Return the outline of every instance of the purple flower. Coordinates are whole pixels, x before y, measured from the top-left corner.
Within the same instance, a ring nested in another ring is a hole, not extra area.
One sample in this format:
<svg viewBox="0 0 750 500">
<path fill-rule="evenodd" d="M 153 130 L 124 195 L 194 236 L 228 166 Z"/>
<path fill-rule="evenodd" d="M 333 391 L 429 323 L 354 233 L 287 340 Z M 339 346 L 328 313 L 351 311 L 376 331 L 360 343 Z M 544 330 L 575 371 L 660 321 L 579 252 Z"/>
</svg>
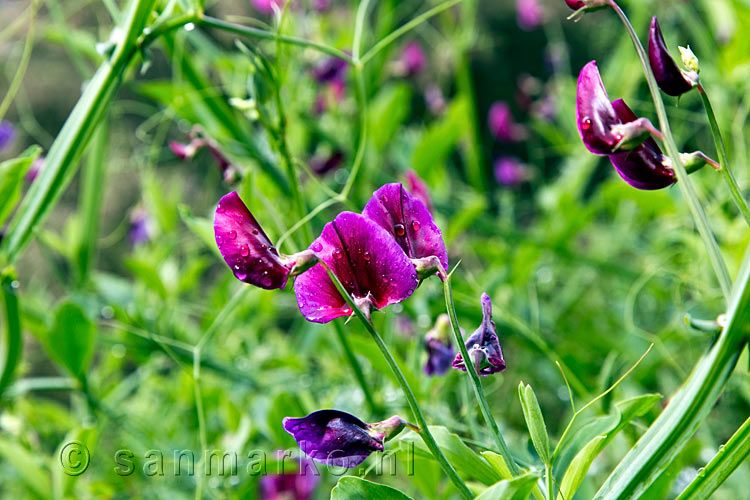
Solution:
<svg viewBox="0 0 750 500">
<path fill-rule="evenodd" d="M 565 0 L 565 2 L 570 9 L 577 10 L 582 8 L 586 5 L 584 1 L 585 0 Z"/>
<path fill-rule="evenodd" d="M 665 166 L 665 157 L 653 138 L 649 138 L 632 150 L 610 155 L 609 157 L 618 174 L 630 185 L 640 190 L 653 190 L 665 188 L 673 184 L 677 180 L 673 171 Z M 630 109 L 621 98 L 611 103 L 616 112 L 626 123 L 637 119 L 636 115 Z"/>
<path fill-rule="evenodd" d="M 324 13 L 331 9 L 331 0 L 313 0 L 313 7 L 316 12 L 320 13 Z"/>
<path fill-rule="evenodd" d="M 405 174 L 409 192 L 422 202 L 429 212 L 433 213 L 433 207 L 427 184 L 412 170 L 407 170 Z"/>
<path fill-rule="evenodd" d="M 676 63 L 669 53 L 664 40 L 657 18 L 653 17 L 650 25 L 648 52 L 650 64 L 657 82 L 662 91 L 671 96 L 679 96 L 691 90 L 698 80 L 698 76 L 696 72 L 687 72 L 680 70 Z"/>
<path fill-rule="evenodd" d="M 425 335 L 424 342 L 428 357 L 424 369 L 425 374 L 430 376 L 443 374 L 450 369 L 455 353 L 450 340 L 450 321 L 447 314 L 441 314 L 437 319 L 435 326 Z"/>
<path fill-rule="evenodd" d="M 252 2 L 254 7 L 259 11 L 265 14 L 273 14 L 274 10 L 274 7 L 279 8 L 283 7 L 283 0 L 253 0 Z"/>
<path fill-rule="evenodd" d="M 0 152 L 10 146 L 14 139 L 16 134 L 15 128 L 9 121 L 2 120 L 0 123 Z"/>
<path fill-rule="evenodd" d="M 319 154 L 312 157 L 309 162 L 310 169 L 317 175 L 322 176 L 329 172 L 338 168 L 341 164 L 343 160 L 343 152 L 338 149 L 327 155 Z"/>
<path fill-rule="evenodd" d="M 261 477 L 259 481 L 260 496 L 261 500 L 309 500 L 321 478 L 316 473 L 308 472 L 310 462 L 307 458 L 302 457 L 299 462 L 299 472 L 293 473 L 276 474 Z"/>
<path fill-rule="evenodd" d="M 587 149 L 596 155 L 607 155 L 620 151 L 632 149 L 652 134 L 658 136 L 662 135 L 646 118 L 638 118 L 633 121 L 628 121 L 618 115 L 610 101 L 602 81 L 595 61 L 591 61 L 583 67 L 578 77 L 577 92 L 576 119 L 580 135 Z"/>
<path fill-rule="evenodd" d="M 576 11 L 582 9 L 593 10 L 605 7 L 608 5 L 609 0 L 565 0 L 565 3 L 572 9 Z"/>
<path fill-rule="evenodd" d="M 545 12 L 538 0 L 516 0 L 517 21 L 519 28 L 525 31 L 529 31 L 534 29 L 541 25 L 545 17 Z"/>
<path fill-rule="evenodd" d="M 128 233 L 128 237 L 131 243 L 136 246 L 146 243 L 151 239 L 153 232 L 153 223 L 148 213 L 140 204 L 133 209 L 130 215 L 130 225 Z"/>
<path fill-rule="evenodd" d="M 500 156 L 494 163 L 494 175 L 496 180 L 500 185 L 508 187 L 514 187 L 519 185 L 529 179 L 528 167 L 521 162 L 518 158 L 507 156 Z"/>
<path fill-rule="evenodd" d="M 282 422 L 285 430 L 294 437 L 303 452 L 311 458 L 324 464 L 350 468 L 355 467 L 363 462 L 372 452 L 384 450 L 384 442 L 397 434 L 406 426 L 417 429 L 396 415 L 384 421 L 373 424 L 365 423 L 353 415 L 342 411 L 329 409 L 316 411 L 302 418 L 284 418 Z"/>
<path fill-rule="evenodd" d="M 338 80 L 343 80 L 345 76 L 348 65 L 346 60 L 336 57 L 327 57 L 316 64 L 311 70 L 312 77 L 319 83 L 329 83 Z"/>
<path fill-rule="evenodd" d="M 309 250 L 334 273 L 357 304 L 368 315 L 371 307 L 378 309 L 407 299 L 417 287 L 417 274 L 414 266 L 402 249 L 389 233 L 374 222 L 362 215 L 343 211 L 333 221 L 326 224 L 320 236 L 310 245 Z M 352 311 L 333 283 L 323 265 L 318 264 L 297 278 L 294 285 L 295 293 L 300 310 L 307 320 L 319 323 L 326 323 L 338 317 L 351 315 Z"/>
<path fill-rule="evenodd" d="M 445 271 L 448 266 L 448 258 L 447 253 L 440 229 L 436 225 L 430 213 L 422 201 L 408 191 L 399 183 L 391 183 L 383 186 L 375 191 L 363 210 L 363 215 L 376 223 L 386 230 L 410 258 L 415 260 L 437 258 Z"/>
<path fill-rule="evenodd" d="M 199 151 L 204 148 L 208 149 L 209 153 L 219 167 L 223 175 L 224 181 L 230 184 L 236 181 L 238 177 L 238 173 L 235 167 L 225 155 L 216 141 L 209 137 L 202 136 L 200 131 L 195 130 L 188 135 L 191 139 L 189 143 L 183 143 L 176 141 L 169 141 L 169 147 L 173 154 L 182 160 L 192 160 Z"/>
<path fill-rule="evenodd" d="M 413 76 L 423 71 L 427 63 L 427 59 L 424 51 L 420 44 L 415 41 L 409 41 L 404 47 L 400 57 L 399 66 L 402 74 L 406 76 Z"/>
<path fill-rule="evenodd" d="M 490 131 L 495 139 L 505 142 L 511 142 L 523 139 L 525 135 L 524 129 L 514 121 L 509 105 L 503 101 L 496 101 L 491 106 L 488 113 L 488 124 Z"/>
<path fill-rule="evenodd" d="M 298 274 L 314 263 L 312 252 L 303 252 L 290 256 L 281 256 L 268 238 L 265 233 L 236 192 L 231 192 L 220 199 L 215 212 L 214 227 L 216 242 L 224 260 L 239 280 L 264 289 L 283 289 L 289 276 Z"/>
<path fill-rule="evenodd" d="M 492 307 L 490 297 L 484 292 L 481 297 L 483 319 L 479 328 L 466 340 L 465 345 L 469 355 L 473 359 L 478 375 L 485 377 L 491 374 L 504 371 L 506 366 L 496 331 L 496 326 L 494 322 L 491 318 L 492 314 Z M 458 353 L 453 361 L 453 367 L 460 370 L 466 371 L 466 367 L 460 353 Z"/>
<path fill-rule="evenodd" d="M 30 183 L 36 179 L 43 169 L 45 164 L 45 157 L 40 155 L 35 158 L 32 163 L 25 175 L 25 180 Z"/>
<path fill-rule="evenodd" d="M 432 115 L 441 115 L 445 109 L 446 105 L 445 99 L 441 88 L 435 84 L 429 84 L 424 92 L 424 99 L 427 107 Z"/>
</svg>

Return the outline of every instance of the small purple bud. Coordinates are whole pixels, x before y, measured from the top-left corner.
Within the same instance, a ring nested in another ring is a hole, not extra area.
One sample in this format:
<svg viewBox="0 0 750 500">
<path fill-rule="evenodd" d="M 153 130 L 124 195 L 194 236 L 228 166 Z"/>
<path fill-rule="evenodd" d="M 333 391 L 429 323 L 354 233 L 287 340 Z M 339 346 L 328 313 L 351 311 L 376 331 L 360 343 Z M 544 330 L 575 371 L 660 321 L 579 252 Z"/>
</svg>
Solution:
<svg viewBox="0 0 750 500">
<path fill-rule="evenodd" d="M 4 150 L 11 145 L 14 139 L 16 134 L 15 128 L 9 121 L 2 120 L 0 123 L 0 151 Z"/>
<path fill-rule="evenodd" d="M 423 203 L 417 197 L 410 193 L 399 183 L 391 183 L 383 186 L 375 191 L 363 210 L 363 215 L 378 224 L 387 231 L 403 250 L 412 259 L 423 259 L 435 256 L 445 270 L 448 266 L 448 256 L 440 229 L 436 225 L 430 213 Z"/>
<path fill-rule="evenodd" d="M 402 73 L 406 76 L 414 76 L 424 70 L 427 63 L 427 59 L 424 51 L 421 45 L 415 41 L 409 41 L 404 47 L 401 54 L 399 64 Z"/>
<path fill-rule="evenodd" d="M 526 181 L 530 178 L 528 167 L 517 158 L 506 156 L 501 156 L 495 161 L 493 166 L 495 179 L 501 186 L 510 187 L 515 187 Z"/>
<path fill-rule="evenodd" d="M 693 72 L 687 73 L 681 70 L 669 53 L 664 40 L 657 18 L 653 17 L 650 25 L 648 52 L 650 64 L 657 82 L 662 91 L 671 96 L 679 96 L 691 90 L 698 80 L 697 73 Z"/>
<path fill-rule="evenodd" d="M 545 12 L 538 0 L 516 0 L 517 23 L 520 29 L 526 31 L 530 31 L 541 25 L 545 19 Z"/>
<path fill-rule="evenodd" d="M 405 174 L 409 192 L 422 202 L 431 214 L 433 211 L 433 207 L 427 184 L 412 170 L 407 170 Z"/>
<path fill-rule="evenodd" d="M 36 179 L 43 169 L 45 164 L 45 157 L 40 155 L 36 157 L 33 161 L 31 165 L 26 173 L 25 179 L 28 183 L 32 183 Z"/>
<path fill-rule="evenodd" d="M 130 225 L 128 233 L 128 237 L 131 243 L 135 246 L 141 245 L 147 243 L 152 238 L 153 232 L 153 224 L 151 218 L 148 213 L 141 205 L 134 207 L 130 215 Z"/>
<path fill-rule="evenodd" d="M 504 142 L 512 142 L 520 140 L 525 137 L 525 131 L 522 126 L 515 123 L 509 105 L 503 101 L 497 101 L 492 104 L 488 113 L 488 124 L 490 131 L 495 139 Z"/>
<path fill-rule="evenodd" d="M 284 418 L 282 422 L 285 430 L 294 437 L 303 452 L 316 461 L 329 465 L 351 468 L 360 464 L 373 452 L 384 451 L 384 441 L 393 437 L 406 426 L 417 429 L 397 416 L 375 424 L 367 424 L 351 414 L 337 410 L 328 409 L 316 411 L 302 418 Z"/>
<path fill-rule="evenodd" d="M 427 360 L 424 369 L 425 374 L 430 376 L 437 375 L 442 375 L 450 369 L 455 355 L 450 339 L 450 331 L 451 327 L 449 318 L 447 314 L 441 314 L 437 319 L 435 325 L 425 336 L 424 343 L 427 353 Z"/>
<path fill-rule="evenodd" d="M 318 483 L 320 478 L 310 460 L 305 457 L 301 457 L 299 461 L 299 471 L 292 473 L 265 475 L 260 478 L 259 483 L 260 499 L 265 500 L 310 500 Z"/>
<path fill-rule="evenodd" d="M 350 212 L 342 212 L 333 221 L 326 224 L 320 236 L 310 245 L 309 250 L 332 271 L 365 314 L 369 314 L 371 307 L 379 309 L 407 299 L 417 287 L 417 275 L 413 263 L 389 233 L 373 221 L 361 215 Z M 338 317 L 351 315 L 352 311 L 328 275 L 323 265 L 318 264 L 297 278 L 294 284 L 295 295 L 301 312 L 309 322 L 326 323 Z"/>
<path fill-rule="evenodd" d="M 472 359 L 475 365 L 477 373 L 481 376 L 485 377 L 491 374 L 504 371 L 506 366 L 496 331 L 496 326 L 492 318 L 492 307 L 490 297 L 484 292 L 481 297 L 483 319 L 479 328 L 466 340 L 465 345 L 469 355 Z M 466 371 L 466 367 L 460 353 L 458 353 L 453 361 L 453 368 Z"/>
</svg>

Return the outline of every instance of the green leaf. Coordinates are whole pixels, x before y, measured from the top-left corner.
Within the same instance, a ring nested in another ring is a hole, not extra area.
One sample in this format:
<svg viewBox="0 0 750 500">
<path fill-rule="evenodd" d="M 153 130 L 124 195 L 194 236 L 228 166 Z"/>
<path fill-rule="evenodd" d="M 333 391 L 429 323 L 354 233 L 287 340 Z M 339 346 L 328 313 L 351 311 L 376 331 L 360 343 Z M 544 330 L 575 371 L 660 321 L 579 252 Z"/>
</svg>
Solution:
<svg viewBox="0 0 750 500">
<path fill-rule="evenodd" d="M 420 176 L 427 179 L 431 170 L 442 164 L 453 151 L 457 142 L 466 126 L 468 103 L 466 99 L 455 99 L 446 112 L 444 118 L 429 127 L 424 134 L 422 140 L 415 148 L 412 161 L 413 167 Z"/>
<path fill-rule="evenodd" d="M 48 473 L 38 465 L 39 461 L 35 455 L 25 448 L 14 442 L 0 437 L 0 456 L 3 462 L 11 466 L 19 476 L 21 480 L 28 487 L 28 491 L 37 497 L 44 499 L 51 498 L 51 482 Z"/>
<path fill-rule="evenodd" d="M 532 473 L 528 473 L 512 479 L 501 480 L 493 485 L 476 497 L 476 500 L 526 500 L 536 484 L 539 478 L 538 474 Z"/>
<path fill-rule="evenodd" d="M 572 461 L 563 478 L 557 498 L 557 500 L 562 500 L 571 499 L 580 485 L 589 469 L 594 459 L 603 448 L 605 444 L 606 436 L 597 436 L 584 446 L 575 457 Z"/>
<path fill-rule="evenodd" d="M 521 381 L 518 390 L 524 416 L 534 446 L 537 452 L 544 463 L 550 465 L 550 450 L 549 439 L 543 416 L 534 392 L 530 385 L 524 385 Z"/>
<path fill-rule="evenodd" d="M 378 92 L 368 107 L 372 142 L 378 150 L 382 150 L 393 138 L 399 127 L 408 116 L 410 111 L 410 102 L 412 95 L 411 87 L 406 82 L 387 86 Z"/>
<path fill-rule="evenodd" d="M 188 205 L 179 205 L 179 214 L 181 219 L 190 230 L 194 234 L 216 255 L 221 258 L 221 254 L 216 243 L 212 221 L 207 218 L 193 216 Z"/>
<path fill-rule="evenodd" d="M 20 199 L 21 189 L 26 172 L 40 152 L 39 146 L 32 146 L 16 158 L 4 161 L 0 165 L 0 225 L 1 227 Z"/>
<path fill-rule="evenodd" d="M 376 483 L 352 476 L 346 476 L 341 478 L 331 492 L 331 500 L 413 500 L 408 496 L 394 488 Z"/>
<path fill-rule="evenodd" d="M 63 366 L 79 379 L 85 374 L 92 356 L 93 352 L 96 327 L 79 306 L 71 302 L 63 302 L 56 311 L 53 327 L 47 332 L 46 343 L 50 356 Z"/>
<path fill-rule="evenodd" d="M 503 479 L 510 479 L 513 477 L 511 472 L 502 456 L 494 452 L 490 451 L 482 451 L 481 454 Z"/>
</svg>

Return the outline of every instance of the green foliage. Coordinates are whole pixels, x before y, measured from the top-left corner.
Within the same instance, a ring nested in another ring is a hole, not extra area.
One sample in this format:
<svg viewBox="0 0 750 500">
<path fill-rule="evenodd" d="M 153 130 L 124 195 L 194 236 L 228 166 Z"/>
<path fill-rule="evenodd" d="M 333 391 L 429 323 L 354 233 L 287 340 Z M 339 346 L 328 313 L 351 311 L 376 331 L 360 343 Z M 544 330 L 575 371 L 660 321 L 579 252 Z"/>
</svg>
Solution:
<svg viewBox="0 0 750 500">
<path fill-rule="evenodd" d="M 71 302 L 63 302 L 56 310 L 52 326 L 45 334 L 45 344 L 50 356 L 70 372 L 76 378 L 83 379 L 89 366 L 94 350 L 96 327 L 79 306 Z"/>
<path fill-rule="evenodd" d="M 384 485 L 378 484 L 364 479 L 348 476 L 340 479 L 334 488 L 331 493 L 331 500 L 367 500 L 375 498 L 385 500 L 411 500 L 410 497 L 394 488 Z"/>
</svg>

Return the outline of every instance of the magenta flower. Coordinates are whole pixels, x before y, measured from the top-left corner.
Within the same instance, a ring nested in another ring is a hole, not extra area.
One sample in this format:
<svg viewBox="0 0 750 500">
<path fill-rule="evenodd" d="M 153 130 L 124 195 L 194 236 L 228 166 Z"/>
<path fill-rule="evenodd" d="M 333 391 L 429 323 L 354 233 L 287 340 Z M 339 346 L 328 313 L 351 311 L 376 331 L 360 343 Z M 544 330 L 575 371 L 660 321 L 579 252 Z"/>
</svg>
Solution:
<svg viewBox="0 0 750 500">
<path fill-rule="evenodd" d="M 486 293 L 482 293 L 481 299 L 483 319 L 479 328 L 466 340 L 465 345 L 469 355 L 472 359 L 475 365 L 476 370 L 479 375 L 485 377 L 491 374 L 504 371 L 506 366 L 496 331 L 496 326 L 492 318 L 492 307 L 490 298 Z M 453 368 L 466 371 L 466 367 L 460 353 L 458 353 L 453 362 Z"/>
<path fill-rule="evenodd" d="M 653 17 L 650 25 L 648 52 L 650 64 L 657 82 L 662 91 L 671 96 L 679 96 L 691 90 L 698 81 L 698 77 L 697 73 L 693 71 L 689 72 L 682 71 L 671 56 L 666 46 L 657 18 Z"/>
<path fill-rule="evenodd" d="M 530 31 L 538 27 L 543 23 L 545 16 L 545 12 L 538 0 L 516 0 L 516 5 L 517 21 L 519 28 L 525 31 Z"/>
<path fill-rule="evenodd" d="M 421 45 L 415 41 L 409 41 L 404 47 L 400 57 L 399 66 L 402 74 L 406 76 L 413 76 L 419 73 L 425 69 L 427 63 L 427 59 L 424 51 Z"/>
<path fill-rule="evenodd" d="M 303 452 L 316 461 L 329 465 L 351 468 L 360 464 L 373 452 L 384 450 L 384 442 L 398 434 L 406 426 L 416 430 L 416 428 L 396 415 L 376 424 L 365 423 L 353 415 L 342 411 L 329 409 L 316 411 L 302 418 L 284 418 L 282 422 L 285 430 L 294 437 Z"/>
<path fill-rule="evenodd" d="M 45 163 L 45 157 L 40 155 L 35 158 L 32 163 L 25 175 L 25 180 L 31 184 L 39 175 L 42 171 L 44 167 Z"/>
<path fill-rule="evenodd" d="M 259 11 L 265 14 L 273 14 L 275 7 L 280 9 L 283 5 L 283 0 L 253 0 L 252 2 L 254 7 Z"/>
<path fill-rule="evenodd" d="M 504 142 L 511 142 L 520 140 L 525 137 L 525 131 L 522 126 L 518 125 L 514 120 L 509 105 L 503 101 L 497 101 L 492 104 L 488 113 L 488 124 L 490 131 L 495 139 Z"/>
<path fill-rule="evenodd" d="M 421 201 L 431 214 L 433 211 L 433 207 L 428 187 L 424 180 L 419 177 L 415 171 L 411 170 L 407 170 L 405 174 L 408 188 L 408 191 Z"/>
<path fill-rule="evenodd" d="M 309 250 L 333 272 L 360 308 L 369 315 L 371 308 L 379 309 L 407 299 L 417 287 L 417 274 L 414 266 L 394 238 L 376 223 L 361 215 L 350 212 L 342 212 L 333 221 L 326 224 L 320 236 L 310 245 Z M 352 311 L 333 283 L 323 265 L 317 264 L 295 280 L 294 289 L 300 311 L 309 322 L 326 323 L 338 317 L 351 315 Z"/>
<path fill-rule="evenodd" d="M 528 167 L 517 158 L 508 156 L 500 156 L 494 163 L 493 167 L 495 179 L 500 185 L 508 187 L 515 187 L 529 179 Z"/>
<path fill-rule="evenodd" d="M 314 472 L 307 472 L 311 467 L 310 462 L 305 456 L 299 459 L 299 471 L 295 473 L 274 474 L 261 477 L 259 481 L 260 500 L 307 500 L 311 499 L 314 491 L 320 480 L 320 476 Z"/>
<path fill-rule="evenodd" d="M 665 157 L 654 139 L 648 138 L 634 149 L 610 155 L 609 157 L 618 174 L 630 185 L 640 190 L 653 190 L 660 189 L 670 186 L 677 180 L 672 169 L 665 166 Z M 626 123 L 638 119 L 621 98 L 611 103 L 616 112 Z"/>
<path fill-rule="evenodd" d="M 582 8 L 586 5 L 584 1 L 585 0 L 565 0 L 565 2 L 570 9 L 577 10 Z"/>
<path fill-rule="evenodd" d="M 314 263 L 314 255 L 308 251 L 289 256 L 280 255 L 254 217 L 236 192 L 231 192 L 220 199 L 215 212 L 214 227 L 216 242 L 224 260 L 239 280 L 264 289 L 283 289 L 289 276 L 293 276 L 303 271 Z"/>
<path fill-rule="evenodd" d="M 237 170 L 223 152 L 217 142 L 209 137 L 203 136 L 201 131 L 195 129 L 187 136 L 191 139 L 189 143 L 183 143 L 176 141 L 169 141 L 169 147 L 173 154 L 180 159 L 185 161 L 192 160 L 200 150 L 206 148 L 211 156 L 219 167 L 222 173 L 225 182 L 231 183 L 237 180 L 238 174 Z"/>
<path fill-rule="evenodd" d="M 4 150 L 12 143 L 14 139 L 16 134 L 15 128 L 9 121 L 2 120 L 0 123 L 0 151 Z"/>
<path fill-rule="evenodd" d="M 383 186 L 375 191 L 363 210 L 362 214 L 385 229 L 411 259 L 418 260 L 436 257 L 445 271 L 448 266 L 448 258 L 447 253 L 440 229 L 436 225 L 430 213 L 422 201 L 408 191 L 399 183 L 391 183 Z"/>
<path fill-rule="evenodd" d="M 576 119 L 580 135 L 587 149 L 596 155 L 608 155 L 620 151 L 632 149 L 646 139 L 650 134 L 660 136 L 660 132 L 646 118 L 638 118 L 633 121 L 626 121 L 623 117 L 619 116 L 610 101 L 602 81 L 595 61 L 591 61 L 583 67 L 579 75 L 577 89 Z"/>
<path fill-rule="evenodd" d="M 455 355 L 455 351 L 451 344 L 450 335 L 450 321 L 447 314 L 441 314 L 438 318 L 435 325 L 425 336 L 424 342 L 427 353 L 427 360 L 424 369 L 425 374 L 430 376 L 443 374 L 449 370 Z"/>
<path fill-rule="evenodd" d="M 324 13 L 331 9 L 331 0 L 313 0 L 313 6 L 314 10 L 318 13 Z"/>
<path fill-rule="evenodd" d="M 583 9 L 589 10 L 593 10 L 605 7 L 608 5 L 608 0 L 564 0 L 567 6 L 576 11 Z"/>
</svg>

